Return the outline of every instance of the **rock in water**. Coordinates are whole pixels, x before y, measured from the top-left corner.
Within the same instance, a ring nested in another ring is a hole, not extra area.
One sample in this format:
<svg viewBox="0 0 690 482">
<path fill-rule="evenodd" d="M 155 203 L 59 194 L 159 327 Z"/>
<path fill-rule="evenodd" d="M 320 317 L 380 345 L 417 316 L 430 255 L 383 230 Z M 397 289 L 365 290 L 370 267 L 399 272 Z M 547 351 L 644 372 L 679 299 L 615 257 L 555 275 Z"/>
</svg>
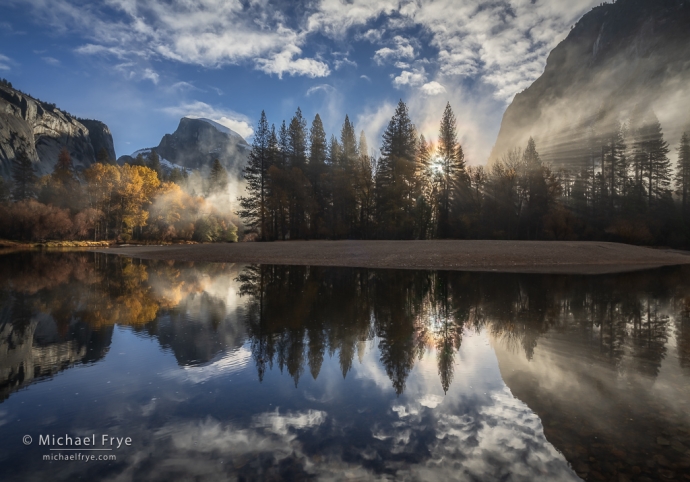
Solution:
<svg viewBox="0 0 690 482">
<path fill-rule="evenodd" d="M 630 116 L 635 109 L 642 111 L 653 109 L 661 122 L 668 140 L 673 144 L 678 140 L 690 121 L 687 111 L 690 100 L 690 0 L 619 0 L 614 3 L 604 3 L 583 16 L 561 43 L 550 53 L 543 75 L 524 91 L 516 95 L 504 115 L 497 140 L 489 160 L 490 165 L 516 146 L 524 149 L 530 135 L 534 137 L 543 160 L 551 162 L 557 167 L 578 167 L 582 141 L 587 134 L 587 129 L 597 123 L 610 124 Z"/>
<path fill-rule="evenodd" d="M 91 138 L 96 138 L 99 148 L 105 146 L 114 159 L 115 155 L 111 133 L 106 125 L 98 121 L 89 121 L 97 130 L 93 136 L 89 129 L 81 121 L 51 104 L 43 102 L 8 86 L 0 82 L 0 173 L 6 180 L 11 177 L 12 163 L 18 150 L 24 150 L 34 163 L 36 174 L 40 176 L 52 172 L 60 151 L 65 148 L 70 152 L 75 169 L 80 170 L 87 168 L 95 162 L 95 150 Z"/>
</svg>

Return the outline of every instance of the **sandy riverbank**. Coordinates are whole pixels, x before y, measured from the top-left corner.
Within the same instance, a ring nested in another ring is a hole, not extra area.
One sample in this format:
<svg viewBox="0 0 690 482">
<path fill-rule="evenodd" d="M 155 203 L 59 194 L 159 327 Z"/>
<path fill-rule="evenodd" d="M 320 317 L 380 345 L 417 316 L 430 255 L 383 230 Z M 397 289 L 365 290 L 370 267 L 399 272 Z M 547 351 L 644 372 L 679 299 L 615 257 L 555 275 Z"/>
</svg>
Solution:
<svg viewBox="0 0 690 482">
<path fill-rule="evenodd" d="M 523 241 L 478 241 L 437 240 L 433 241 L 303 241 L 285 242 L 115 247 L 93 251 L 146 259 L 189 261 L 244 263 L 412 269 L 556 273 L 589 274 L 619 272 L 690 263 L 690 254 L 678 251 L 647 248 L 615 243 L 597 242 Z"/>
</svg>

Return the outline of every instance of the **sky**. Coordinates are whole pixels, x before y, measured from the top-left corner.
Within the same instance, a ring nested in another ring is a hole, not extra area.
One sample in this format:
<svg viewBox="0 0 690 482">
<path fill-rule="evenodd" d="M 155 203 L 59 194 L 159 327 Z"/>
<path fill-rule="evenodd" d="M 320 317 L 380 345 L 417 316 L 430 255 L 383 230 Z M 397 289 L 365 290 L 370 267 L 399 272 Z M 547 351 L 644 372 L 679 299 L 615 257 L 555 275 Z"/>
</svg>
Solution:
<svg viewBox="0 0 690 482">
<path fill-rule="evenodd" d="M 309 1 L 229 0 L 0 0 L 0 76 L 10 80 L 16 88 L 80 117 L 105 121 L 113 135 L 117 156 L 157 145 L 164 134 L 173 132 L 184 115 L 202 116 L 219 122 L 249 139 L 263 109 L 270 123 L 288 122 L 299 106 L 309 123 L 318 112 L 328 133 L 338 135 L 346 113 L 366 135 L 371 149 L 380 146 L 380 138 L 400 98 L 408 104 L 412 121 L 428 139 L 435 140 L 444 106 L 449 101 L 458 120 L 458 132 L 469 164 L 484 164 L 496 139 L 503 112 L 515 94 L 525 89 L 542 74 L 549 53 L 567 34 L 576 21 L 601 0 L 313 0 Z"/>
</svg>

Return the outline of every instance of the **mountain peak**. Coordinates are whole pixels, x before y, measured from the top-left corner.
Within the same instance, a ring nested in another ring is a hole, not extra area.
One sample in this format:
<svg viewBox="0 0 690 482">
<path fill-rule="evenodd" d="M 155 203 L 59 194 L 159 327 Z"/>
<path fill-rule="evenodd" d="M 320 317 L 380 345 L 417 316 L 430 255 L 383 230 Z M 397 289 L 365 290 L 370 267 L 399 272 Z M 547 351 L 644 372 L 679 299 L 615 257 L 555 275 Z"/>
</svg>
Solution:
<svg viewBox="0 0 690 482">
<path fill-rule="evenodd" d="M 188 115 L 182 118 L 185 119 L 203 122 L 210 125 L 220 132 L 228 135 L 234 137 L 241 139 L 246 142 L 246 140 L 238 133 L 216 121 L 206 118 L 190 115 Z"/>
<path fill-rule="evenodd" d="M 147 155 L 154 149 L 160 157 L 162 162 L 168 162 L 173 166 L 190 170 L 199 169 L 203 171 L 209 168 L 217 158 L 233 177 L 240 179 L 242 175 L 242 170 L 246 164 L 251 147 L 241 135 L 217 122 L 210 119 L 193 116 L 182 117 L 177 128 L 172 134 L 165 134 L 161 140 L 158 146 L 139 150 L 121 161 L 127 162 L 138 154 Z"/>
</svg>

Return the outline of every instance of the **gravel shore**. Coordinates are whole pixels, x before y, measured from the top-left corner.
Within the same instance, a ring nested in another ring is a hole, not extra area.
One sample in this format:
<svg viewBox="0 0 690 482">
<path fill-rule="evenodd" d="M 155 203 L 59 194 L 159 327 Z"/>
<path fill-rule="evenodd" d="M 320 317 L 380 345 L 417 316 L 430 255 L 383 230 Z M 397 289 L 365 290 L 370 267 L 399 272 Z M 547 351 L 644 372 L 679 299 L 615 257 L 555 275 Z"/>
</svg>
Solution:
<svg viewBox="0 0 690 482">
<path fill-rule="evenodd" d="M 300 265 L 376 268 L 519 272 L 590 274 L 619 272 L 690 263 L 690 253 L 665 249 L 654 249 L 623 244 L 602 242 L 434 240 L 430 241 L 293 241 L 289 242 L 142 246 L 112 247 L 93 251 L 144 259 L 213 262 Z"/>
</svg>

